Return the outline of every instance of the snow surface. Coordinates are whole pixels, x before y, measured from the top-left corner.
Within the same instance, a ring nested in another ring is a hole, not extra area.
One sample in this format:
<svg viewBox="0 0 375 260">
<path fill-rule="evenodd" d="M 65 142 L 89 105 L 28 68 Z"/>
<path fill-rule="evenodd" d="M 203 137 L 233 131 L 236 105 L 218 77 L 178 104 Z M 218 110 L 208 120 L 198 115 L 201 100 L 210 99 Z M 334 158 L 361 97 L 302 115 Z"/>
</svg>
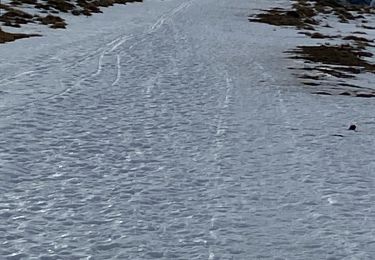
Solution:
<svg viewBox="0 0 375 260">
<path fill-rule="evenodd" d="M 334 259 L 372 259 L 375 254 L 374 221 L 375 180 L 373 100 L 338 96 L 321 96 L 309 94 L 287 68 L 299 61 L 288 60 L 284 51 L 304 42 L 305 38 L 290 29 L 280 29 L 268 25 L 248 22 L 246 17 L 264 7 L 285 5 L 287 1 L 211 0 L 149 0 L 144 3 L 113 7 L 91 18 L 71 17 L 68 30 L 48 31 L 44 37 L 25 39 L 0 46 L 1 93 L 0 156 L 0 255 L 7 259 Z M 358 124 L 358 132 L 345 130 L 353 120 Z"/>
</svg>

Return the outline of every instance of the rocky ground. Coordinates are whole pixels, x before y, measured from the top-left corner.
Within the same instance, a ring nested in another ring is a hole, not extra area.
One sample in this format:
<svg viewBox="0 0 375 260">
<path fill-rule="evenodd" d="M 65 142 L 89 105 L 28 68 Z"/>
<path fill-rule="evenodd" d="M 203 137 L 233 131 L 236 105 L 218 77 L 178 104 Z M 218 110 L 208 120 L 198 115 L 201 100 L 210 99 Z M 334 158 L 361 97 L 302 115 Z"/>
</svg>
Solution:
<svg viewBox="0 0 375 260">
<path fill-rule="evenodd" d="M 310 38 L 305 40 L 310 44 L 299 46 L 295 49 L 287 51 L 293 59 L 304 59 L 303 67 L 296 68 L 304 72 L 298 74 L 303 84 L 313 87 L 313 92 L 317 94 L 328 95 L 334 94 L 361 97 L 375 97 L 375 90 L 367 83 L 360 85 L 349 83 L 348 79 L 355 79 L 360 73 L 368 79 L 374 79 L 375 67 L 373 57 L 374 45 L 374 36 L 373 17 L 375 10 L 370 7 L 355 5 L 346 5 L 340 4 L 333 0 L 315 0 L 311 1 L 297 0 L 288 8 L 274 8 L 264 11 L 249 19 L 252 22 L 260 22 L 283 27 L 287 26 L 296 28 L 300 34 Z"/>
<path fill-rule="evenodd" d="M 59 15 L 62 13 L 69 13 L 76 16 L 83 15 L 90 16 L 94 13 L 100 13 L 102 8 L 112 6 L 115 4 L 125 4 L 133 2 L 142 2 L 142 0 L 93 0 L 95 1 L 79 0 L 70 1 L 64 0 L 44 0 L 40 1 L 36 0 L 12 0 L 12 1 L 0 4 L 0 12 L 1 10 L 0 23 L 6 27 L 14 27 L 19 28 L 26 24 L 34 23 L 48 26 L 54 29 L 65 29 L 68 23 Z M 0 43 L 3 43 L 33 36 L 41 36 L 38 34 L 30 34 L 6 32 L 0 26 Z"/>
</svg>

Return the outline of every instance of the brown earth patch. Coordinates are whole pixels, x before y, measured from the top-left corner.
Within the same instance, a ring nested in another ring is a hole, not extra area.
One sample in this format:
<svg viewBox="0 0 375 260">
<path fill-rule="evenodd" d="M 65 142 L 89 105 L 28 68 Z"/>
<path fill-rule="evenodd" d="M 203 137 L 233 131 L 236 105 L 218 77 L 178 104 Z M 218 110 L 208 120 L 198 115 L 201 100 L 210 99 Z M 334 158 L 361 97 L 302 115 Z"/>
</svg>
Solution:
<svg viewBox="0 0 375 260">
<path fill-rule="evenodd" d="M 375 29 L 367 24 L 366 15 L 375 14 L 374 9 L 361 6 L 344 5 L 335 0 L 295 0 L 290 9 L 274 8 L 270 9 L 249 18 L 249 21 L 264 23 L 276 26 L 293 26 L 302 31 L 300 33 L 314 39 L 341 39 L 348 44 L 339 44 L 335 43 L 331 45 L 327 43 L 315 46 L 299 46 L 294 50 L 286 52 L 293 55 L 290 58 L 306 60 L 307 65 L 302 68 L 289 68 L 305 71 L 311 71 L 313 74 L 304 74 L 298 77 L 302 79 L 301 83 L 315 89 L 314 93 L 322 95 L 345 95 L 359 97 L 375 97 L 375 91 L 371 89 L 363 89 L 359 90 L 349 86 L 340 85 L 335 87 L 332 83 L 332 75 L 339 82 L 349 78 L 355 78 L 357 74 L 365 72 L 375 73 L 375 64 L 369 62 L 366 58 L 372 57 L 373 53 L 367 50 L 368 47 L 375 47 L 373 39 L 369 39 L 361 36 L 367 34 L 364 32 L 357 31 L 350 35 L 326 35 L 318 32 L 319 26 L 331 28 L 325 17 L 329 15 L 337 18 L 339 22 L 348 23 L 352 20 L 359 20 L 365 29 Z M 315 88 L 324 82 L 328 82 L 329 89 L 318 90 Z"/>
<path fill-rule="evenodd" d="M 0 43 L 4 43 L 14 41 L 18 39 L 33 37 L 39 36 L 41 35 L 35 34 L 29 34 L 11 33 L 5 32 L 0 29 Z"/>
<path fill-rule="evenodd" d="M 371 72 L 375 72 L 375 65 L 368 62 L 361 57 L 367 57 L 368 54 L 372 55 L 371 53 L 359 51 L 353 47 L 349 45 L 338 45 L 334 46 L 320 45 L 318 46 L 300 46 L 295 50 L 290 53 L 298 54 L 293 58 L 300 58 L 317 63 L 336 65 L 351 67 L 361 67 Z M 336 68 L 340 71 L 340 66 Z M 344 68 L 343 70 L 348 70 Z"/>
<path fill-rule="evenodd" d="M 342 36 L 340 35 L 325 35 L 321 33 L 317 32 L 312 32 L 314 33 L 304 31 L 298 33 L 303 34 L 310 37 L 310 38 L 317 39 L 332 39 L 339 38 Z"/>
<path fill-rule="evenodd" d="M 259 14 L 254 18 L 249 18 L 249 21 L 256 22 L 265 23 L 278 26 L 294 26 L 301 29 L 313 29 L 312 25 L 317 24 L 317 22 L 310 17 L 305 15 L 304 11 L 290 10 L 290 11 L 282 9 L 276 8 L 269 10 L 264 13 Z"/>
<path fill-rule="evenodd" d="M 102 12 L 100 8 L 112 6 L 115 4 L 126 4 L 136 2 L 143 2 L 143 0 L 68 0 L 14 0 L 7 4 L 0 3 L 0 8 L 1 14 L 0 19 L 0 23 L 5 26 L 18 27 L 22 27 L 22 25 L 29 23 L 37 23 L 47 25 L 51 28 L 58 29 L 66 28 L 67 24 L 65 20 L 58 16 L 59 13 L 70 13 L 76 16 L 81 15 L 90 16 L 94 13 L 98 13 Z M 2 40 L 0 43 L 8 42 L 10 39 L 14 40 L 31 36 L 27 34 L 19 34 L 7 33 L 2 31 Z M 39 10 L 38 14 L 32 15 L 20 9 L 25 5 L 33 7 L 37 10 Z"/>
<path fill-rule="evenodd" d="M 371 13 L 371 9 L 353 5 L 347 6 L 342 4 L 335 0 L 312 0 L 308 1 L 304 0 L 295 0 L 290 9 L 275 8 L 268 10 L 263 10 L 263 13 L 258 14 L 253 17 L 249 18 L 249 21 L 265 23 L 278 26 L 294 26 L 301 29 L 311 29 L 311 25 L 317 25 L 319 22 L 314 17 L 321 13 L 326 14 L 335 14 L 340 22 L 346 23 L 350 20 L 353 20 L 366 17 L 359 15 L 354 15 L 350 12 L 355 12 L 363 14 L 366 13 Z"/>
<path fill-rule="evenodd" d="M 51 28 L 56 28 L 54 29 L 61 28 L 66 28 L 66 25 L 65 20 L 60 17 L 52 15 L 48 15 L 44 17 L 39 17 L 38 19 L 42 24 L 46 25 L 50 25 Z"/>
</svg>

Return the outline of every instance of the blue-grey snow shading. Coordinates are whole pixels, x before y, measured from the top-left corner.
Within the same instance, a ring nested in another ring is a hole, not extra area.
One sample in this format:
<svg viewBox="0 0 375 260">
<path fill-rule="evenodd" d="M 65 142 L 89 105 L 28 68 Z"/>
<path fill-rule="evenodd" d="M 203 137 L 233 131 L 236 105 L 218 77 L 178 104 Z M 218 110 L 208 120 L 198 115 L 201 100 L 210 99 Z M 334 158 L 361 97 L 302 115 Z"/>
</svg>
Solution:
<svg viewBox="0 0 375 260">
<path fill-rule="evenodd" d="M 353 4 L 364 5 L 375 6 L 375 0 L 348 0 L 345 2 L 351 3 L 349 4 Z"/>
<path fill-rule="evenodd" d="M 125 7 L 72 26 L 72 30 L 47 37 L 18 42 L 0 47 L 1 87 L 0 156 L 0 255 L 2 259 L 327 259 L 373 259 L 375 252 L 374 229 L 375 185 L 373 100 L 342 97 L 322 97 L 305 93 L 286 69 L 292 61 L 286 59 L 282 51 L 298 44 L 297 34 L 292 31 L 275 31 L 268 25 L 247 23 L 248 12 L 282 3 L 278 1 L 218 0 L 197 1 L 173 0 L 169 1 L 151 1 L 138 5 Z M 347 131 L 348 124 L 355 121 L 359 132 Z"/>
</svg>

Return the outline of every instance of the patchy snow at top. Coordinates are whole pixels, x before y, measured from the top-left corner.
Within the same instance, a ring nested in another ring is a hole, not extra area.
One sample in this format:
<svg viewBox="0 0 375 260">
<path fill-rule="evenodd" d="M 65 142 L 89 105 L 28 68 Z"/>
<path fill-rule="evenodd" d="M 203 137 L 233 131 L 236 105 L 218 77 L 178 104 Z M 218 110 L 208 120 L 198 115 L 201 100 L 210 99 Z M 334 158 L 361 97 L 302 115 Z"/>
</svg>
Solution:
<svg viewBox="0 0 375 260">
<path fill-rule="evenodd" d="M 338 19 L 337 16 L 330 14 L 320 14 L 315 19 L 321 24 L 314 27 L 314 31 L 308 32 L 311 34 L 320 34 L 322 37 L 313 38 L 305 37 L 303 45 L 306 46 L 317 46 L 321 45 L 330 46 L 350 45 L 354 47 L 360 44 L 366 44 L 366 47 L 362 50 L 367 57 L 360 57 L 371 64 L 375 64 L 375 56 L 373 55 L 375 52 L 375 26 L 373 29 L 375 22 L 374 11 L 373 13 L 361 14 L 362 18 L 350 20 L 343 22 Z M 319 83 L 323 86 L 318 88 L 329 90 L 329 89 L 337 89 L 339 93 L 346 90 L 345 87 L 338 87 L 341 85 L 354 86 L 354 88 L 346 87 L 350 92 L 356 87 L 359 94 L 363 92 L 360 91 L 375 90 L 375 72 L 367 71 L 363 68 L 357 67 L 360 73 L 351 75 L 354 77 L 335 77 L 328 73 L 314 71 L 313 69 L 311 73 L 306 72 L 304 73 L 312 77 L 317 76 L 323 81 Z M 324 66 L 327 69 L 331 67 L 333 71 L 337 65 L 319 64 L 304 62 L 297 62 L 295 68 L 300 68 L 304 70 L 313 68 L 320 65 Z M 354 17 L 359 14 L 352 12 Z M 362 38 L 366 42 L 361 42 Z M 359 42 L 355 40 L 359 38 Z M 307 79 L 305 82 L 310 82 Z M 310 81 L 311 82 L 318 82 L 316 81 Z"/>
<path fill-rule="evenodd" d="M 0 190 L 0 255 L 9 259 L 328 259 L 372 259 L 375 254 L 373 210 L 375 164 L 373 160 L 375 126 L 373 100 L 349 97 L 312 95 L 288 69 L 302 61 L 290 60 L 284 51 L 306 43 L 306 38 L 291 29 L 281 29 L 264 24 L 247 22 L 248 15 L 273 6 L 285 6 L 288 1 L 210 0 L 177 0 L 161 1 L 149 0 L 144 3 L 112 7 L 90 18 L 70 16 L 68 30 L 53 30 L 37 27 L 44 36 L 21 40 L 0 46 Z M 355 121 L 358 131 L 346 130 Z"/>
</svg>

